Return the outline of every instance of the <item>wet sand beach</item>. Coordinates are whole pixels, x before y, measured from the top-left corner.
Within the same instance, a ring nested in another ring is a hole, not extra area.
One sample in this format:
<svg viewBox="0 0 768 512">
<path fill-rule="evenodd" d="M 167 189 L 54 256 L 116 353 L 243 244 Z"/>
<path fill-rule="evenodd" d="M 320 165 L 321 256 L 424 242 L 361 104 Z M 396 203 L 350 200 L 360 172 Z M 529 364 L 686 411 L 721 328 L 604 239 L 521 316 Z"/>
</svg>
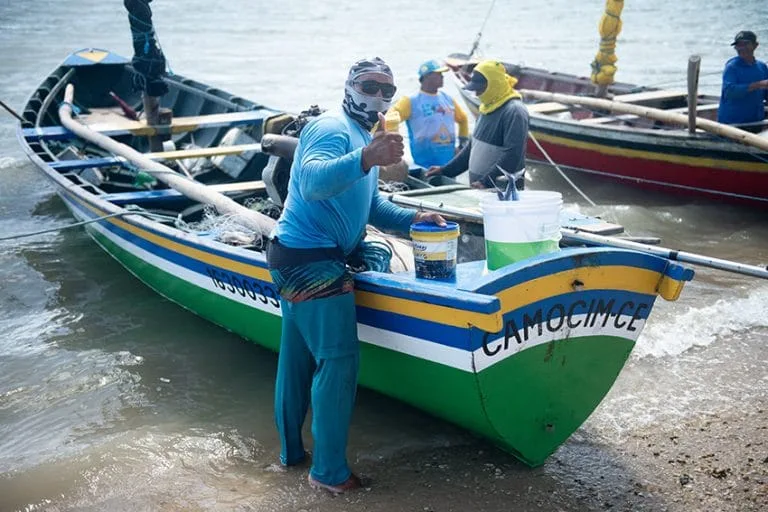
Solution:
<svg viewBox="0 0 768 512">
<path fill-rule="evenodd" d="M 282 472 L 276 467 L 279 445 L 272 412 L 277 356 L 208 323 L 158 296 L 112 260 L 80 228 L 56 231 L 74 220 L 19 147 L 14 119 L 0 111 L 0 235 L 50 229 L 50 234 L 0 244 L 0 512 L 152 512 L 209 511 L 302 512 L 701 511 L 747 512 L 768 510 L 768 282 L 699 268 L 676 303 L 659 300 L 614 388 L 581 428 L 540 467 L 532 469 L 466 431 L 376 393 L 360 389 L 347 450 L 353 469 L 373 481 L 367 489 L 336 497 L 308 487 L 305 468 Z M 417 68 L 423 61 L 469 50 L 491 2 L 351 2 L 344 0 L 275 2 L 159 0 L 152 3 L 158 35 L 174 72 L 277 109 L 297 113 L 313 104 L 336 108 L 349 64 L 362 57 L 381 56 L 393 67 L 400 95 L 418 91 Z M 719 94 L 722 65 L 734 54 L 729 44 L 738 30 L 755 29 L 761 42 L 758 58 L 768 57 L 764 2 L 749 0 L 638 0 L 625 3 L 617 48 L 619 81 L 684 89 L 688 56 L 702 55 L 701 93 Z M 571 176 L 599 206 L 589 208 L 551 167 L 531 168 L 531 188 L 562 190 L 568 207 L 624 225 L 630 235 L 660 237 L 663 246 L 751 264 L 768 264 L 768 212 L 648 191 L 594 177 Z M 0 100 L 19 110 L 47 74 L 71 52 L 84 47 L 105 48 L 130 57 L 131 38 L 123 1 L 81 0 L 0 1 Z M 527 66 L 587 76 L 599 43 L 597 24 L 606 2 L 520 0 L 496 3 L 479 47 L 483 54 Z M 446 92 L 459 96 L 448 78 Z"/>
<path fill-rule="evenodd" d="M 466 444 L 398 454 L 383 460 L 360 460 L 354 468 L 371 477 L 371 485 L 363 490 L 335 497 L 321 491 L 310 491 L 305 481 L 305 471 L 295 470 L 284 476 L 290 483 L 308 491 L 301 503 L 270 504 L 266 507 L 244 505 L 242 510 L 259 510 L 322 512 L 357 510 L 370 512 L 403 511 L 437 512 L 530 510 L 569 511 L 731 511 L 735 512 L 762 511 L 768 507 L 768 411 L 765 404 L 735 416 L 701 415 L 674 426 L 659 426 L 632 432 L 622 444 L 612 444 L 607 440 L 578 433 L 540 468 L 529 468 L 510 456 L 482 442 L 467 437 Z"/>
</svg>

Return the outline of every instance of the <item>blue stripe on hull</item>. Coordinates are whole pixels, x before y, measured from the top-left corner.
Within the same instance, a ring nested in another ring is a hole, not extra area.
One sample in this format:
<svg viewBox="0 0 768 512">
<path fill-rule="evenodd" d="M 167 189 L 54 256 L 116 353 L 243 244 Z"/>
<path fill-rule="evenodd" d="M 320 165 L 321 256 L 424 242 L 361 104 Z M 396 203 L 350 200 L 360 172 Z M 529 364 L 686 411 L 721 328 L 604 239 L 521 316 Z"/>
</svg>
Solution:
<svg viewBox="0 0 768 512">
<path fill-rule="evenodd" d="M 245 287 L 254 288 L 254 285 L 260 286 L 270 300 L 278 300 L 272 283 L 239 273 L 230 269 L 206 263 L 163 247 L 123 229 L 105 220 L 99 224 L 113 234 L 162 259 L 196 273 L 214 281 L 214 276 L 218 279 L 224 280 L 228 287 L 233 287 L 236 292 L 240 291 L 239 283 L 243 283 Z M 379 310 L 358 306 L 358 320 L 362 323 L 374 327 L 422 339 L 443 345 L 466 350 L 466 330 L 438 323 Z M 69 203 L 85 216 L 95 218 L 94 214 L 80 205 L 71 202 Z M 201 251 L 208 248 L 200 247 Z"/>
<path fill-rule="evenodd" d="M 611 312 L 616 317 L 622 304 L 626 307 L 622 314 L 635 315 L 639 319 L 646 319 L 656 297 L 643 294 L 617 290 L 588 290 L 590 291 L 571 292 L 528 304 L 504 315 L 505 326 L 511 322 L 520 327 L 526 325 L 526 314 L 529 320 L 539 318 L 538 322 L 558 322 L 563 315 L 570 317 L 588 313 L 602 301 L 603 309 L 612 301 Z M 381 310 L 358 306 L 358 320 L 365 325 L 430 341 L 438 344 L 463 350 L 474 351 L 482 346 L 484 334 L 471 336 L 471 341 L 467 341 L 466 329 Z M 212 280 L 215 286 L 215 279 L 223 280 L 235 291 L 240 291 L 240 282 L 244 290 L 258 286 L 263 290 L 271 290 L 263 295 L 272 300 L 277 300 L 272 283 L 239 273 L 230 269 L 206 263 L 159 245 L 124 229 L 110 222 L 105 221 L 99 224 L 115 235 L 162 259 Z M 527 274 L 529 279 L 577 267 L 578 258 L 565 258 L 546 265 L 536 265 L 502 278 L 510 286 L 526 281 L 517 274 Z M 643 253 L 600 253 L 592 263 L 626 265 L 635 262 L 642 268 L 648 268 L 648 261 L 664 261 Z M 93 218 L 95 214 L 81 205 L 70 201 L 83 215 Z M 212 254 L 216 252 L 204 246 L 195 246 L 196 249 Z M 265 269 L 265 263 L 243 260 L 248 263 Z M 648 309 L 637 309 L 637 304 L 649 304 Z M 166 239 L 180 243 L 184 242 L 158 233 Z M 230 254 L 218 252 L 223 258 L 233 259 Z"/>
</svg>

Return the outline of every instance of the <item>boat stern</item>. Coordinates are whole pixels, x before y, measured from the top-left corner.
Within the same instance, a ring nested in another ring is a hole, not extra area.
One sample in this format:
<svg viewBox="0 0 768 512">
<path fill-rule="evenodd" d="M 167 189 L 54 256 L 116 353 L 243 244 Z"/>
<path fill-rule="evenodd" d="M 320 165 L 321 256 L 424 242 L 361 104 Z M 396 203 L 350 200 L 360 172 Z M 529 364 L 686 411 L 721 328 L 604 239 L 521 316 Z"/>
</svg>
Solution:
<svg viewBox="0 0 768 512">
<path fill-rule="evenodd" d="M 500 300 L 504 326 L 499 332 L 476 332 L 474 366 L 486 416 L 495 442 L 531 466 L 540 465 L 587 419 L 609 391 L 625 364 L 652 310 L 657 295 L 672 301 L 678 297 L 685 283 L 693 277 L 693 271 L 663 258 L 631 251 L 599 248 L 595 249 L 568 249 L 493 272 L 477 291 L 495 294 Z"/>
</svg>

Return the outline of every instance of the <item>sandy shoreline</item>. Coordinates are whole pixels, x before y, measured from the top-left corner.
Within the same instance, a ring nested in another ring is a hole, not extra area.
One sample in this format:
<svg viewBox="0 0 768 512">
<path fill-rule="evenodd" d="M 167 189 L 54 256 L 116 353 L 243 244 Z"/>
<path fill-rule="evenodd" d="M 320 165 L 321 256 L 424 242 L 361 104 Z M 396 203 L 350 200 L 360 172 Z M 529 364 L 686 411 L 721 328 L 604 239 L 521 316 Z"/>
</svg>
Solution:
<svg viewBox="0 0 768 512">
<path fill-rule="evenodd" d="M 0 506 L 0 510 L 37 510 L 55 512 L 136 511 L 343 512 L 376 512 L 619 511 L 687 512 L 696 511 L 748 512 L 768 510 L 768 409 L 763 402 L 741 416 L 701 415 L 670 427 L 649 427 L 628 433 L 620 443 L 610 439 L 602 439 L 587 428 L 576 433 L 542 467 L 530 469 L 509 455 L 459 431 L 447 433 L 445 446 L 418 449 L 406 448 L 392 455 L 361 457 L 367 451 L 358 449 L 361 458 L 353 463 L 355 470 L 372 480 L 371 487 L 337 497 L 309 488 L 306 479 L 307 468 L 275 471 L 276 464 L 260 465 L 244 460 L 221 473 L 221 479 L 207 477 L 191 467 L 193 478 L 183 472 L 168 480 L 162 478 L 139 486 L 124 479 L 126 487 L 118 490 L 96 486 L 73 495 L 62 488 L 62 493 L 21 508 Z M 29 486 L 31 495 L 38 495 L 33 474 L 15 483 Z M 16 488 L 17 499 L 24 494 Z"/>
<path fill-rule="evenodd" d="M 372 477 L 373 483 L 367 490 L 334 498 L 321 493 L 301 492 L 304 503 L 289 503 L 269 510 L 314 512 L 335 511 L 420 511 L 425 512 L 533 510 L 578 511 L 756 511 L 768 509 L 768 409 L 761 407 L 740 417 L 702 416 L 668 428 L 656 427 L 634 432 L 620 446 L 605 444 L 598 439 L 585 440 L 579 433 L 571 439 L 541 468 L 531 469 L 480 441 L 465 445 L 403 454 L 378 462 L 357 463 L 356 470 Z M 302 473 L 287 478 L 300 487 L 305 486 Z M 268 510 L 256 507 L 243 510 Z"/>
</svg>

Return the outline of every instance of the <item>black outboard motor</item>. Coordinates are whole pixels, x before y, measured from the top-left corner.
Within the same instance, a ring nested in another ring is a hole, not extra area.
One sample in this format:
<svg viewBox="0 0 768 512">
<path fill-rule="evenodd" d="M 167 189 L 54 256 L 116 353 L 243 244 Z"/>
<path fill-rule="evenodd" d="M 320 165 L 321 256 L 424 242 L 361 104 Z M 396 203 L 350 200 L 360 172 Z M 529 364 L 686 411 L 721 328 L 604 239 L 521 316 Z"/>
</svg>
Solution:
<svg viewBox="0 0 768 512">
<path fill-rule="evenodd" d="M 282 133 L 284 135 L 298 138 L 304 127 L 313 119 L 319 116 L 326 110 L 320 109 L 318 105 L 311 105 L 308 109 L 301 112 L 292 123 L 283 128 Z"/>
<path fill-rule="evenodd" d="M 270 155 L 269 160 L 262 173 L 262 180 L 265 184 L 266 190 L 272 202 L 282 207 L 287 196 L 290 171 L 299 136 L 304 127 L 313 119 L 324 112 L 317 105 L 313 105 L 307 110 L 303 111 L 292 121 L 283 127 L 279 135 L 272 133 L 265 133 L 261 140 L 262 151 Z"/>
</svg>

